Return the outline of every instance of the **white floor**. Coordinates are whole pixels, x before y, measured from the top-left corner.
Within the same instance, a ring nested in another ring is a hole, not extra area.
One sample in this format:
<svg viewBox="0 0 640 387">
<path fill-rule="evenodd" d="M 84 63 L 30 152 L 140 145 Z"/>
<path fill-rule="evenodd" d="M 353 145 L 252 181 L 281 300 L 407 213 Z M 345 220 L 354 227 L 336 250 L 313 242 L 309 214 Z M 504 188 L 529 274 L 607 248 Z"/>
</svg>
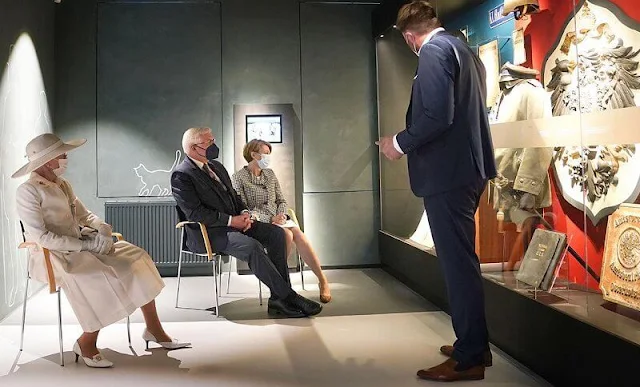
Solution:
<svg viewBox="0 0 640 387">
<path fill-rule="evenodd" d="M 112 369 L 95 370 L 74 362 L 71 346 L 81 331 L 63 296 L 64 349 L 65 367 L 59 367 L 56 297 L 41 291 L 29 301 L 24 352 L 19 352 L 21 310 L 17 311 L 0 324 L 0 386 L 58 385 L 63 386 L 128 386 L 132 385 L 169 386 L 179 384 L 183 386 L 340 386 L 395 387 L 433 385 L 414 377 L 418 369 L 437 364 L 445 359 L 438 352 L 439 346 L 452 342 L 454 337 L 448 316 L 431 305 L 380 270 L 338 270 L 326 272 L 333 285 L 333 300 L 318 318 L 268 320 L 265 306 L 260 306 L 257 299 L 258 284 L 254 276 L 232 276 L 231 293 L 226 295 L 226 276 L 221 311 L 224 317 L 218 318 L 205 309 L 212 306 L 213 286 L 211 278 L 185 278 L 181 284 L 180 309 L 174 309 L 177 280 L 166 278 L 167 286 L 157 301 L 159 312 L 168 332 L 179 339 L 193 342 L 193 348 L 168 352 L 159 348 L 146 351 L 140 336 L 144 328 L 139 311 L 132 316 L 132 348 L 128 347 L 125 324 L 121 323 L 104 329 L 98 341 L 104 355 L 117 365 Z M 472 386 L 549 386 L 546 382 L 494 350 L 494 366 L 488 369 L 485 381 L 462 384 Z M 317 299 L 317 285 L 311 273 L 304 273 L 308 283 L 305 295 Z M 300 290 L 300 274 L 291 274 L 295 289 Z"/>
</svg>

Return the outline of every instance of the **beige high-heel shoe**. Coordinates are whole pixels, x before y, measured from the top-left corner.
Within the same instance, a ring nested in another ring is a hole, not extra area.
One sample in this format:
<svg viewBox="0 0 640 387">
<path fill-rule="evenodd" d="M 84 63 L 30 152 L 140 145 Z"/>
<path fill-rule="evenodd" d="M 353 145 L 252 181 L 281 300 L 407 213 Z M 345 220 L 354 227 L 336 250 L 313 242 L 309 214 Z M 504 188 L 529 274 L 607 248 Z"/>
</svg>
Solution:
<svg viewBox="0 0 640 387">
<path fill-rule="evenodd" d="M 331 296 L 328 282 L 326 283 L 321 283 L 319 284 L 320 294 L 320 301 L 323 303 L 328 303 L 332 300 L 332 296 Z"/>
</svg>

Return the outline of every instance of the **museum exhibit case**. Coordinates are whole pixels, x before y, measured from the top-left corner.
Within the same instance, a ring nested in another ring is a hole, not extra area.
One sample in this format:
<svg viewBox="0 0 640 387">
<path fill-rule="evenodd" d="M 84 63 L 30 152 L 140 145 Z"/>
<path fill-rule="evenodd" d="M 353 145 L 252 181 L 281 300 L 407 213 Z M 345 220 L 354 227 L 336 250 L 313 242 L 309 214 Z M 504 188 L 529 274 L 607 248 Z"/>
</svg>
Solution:
<svg viewBox="0 0 640 387">
<path fill-rule="evenodd" d="M 468 1 L 456 8 L 452 1 L 432 1 L 446 30 L 467 43 L 485 65 L 487 84 L 486 112 L 490 121 L 498 175 L 488 183 L 476 215 L 476 249 L 484 279 L 490 335 L 496 345 L 556 385 L 639 385 L 629 373 L 597 372 L 596 368 L 621 367 L 621 355 L 640 358 L 640 133 L 640 7 L 637 0 L 505 0 Z M 432 302 L 447 310 L 446 293 L 422 200 L 413 196 L 409 186 L 406 159 L 394 163 L 381 158 L 381 256 L 386 269 Z M 377 52 L 379 127 L 380 136 L 392 135 L 405 128 L 405 114 L 418 61 L 393 25 L 395 15 L 404 1 L 383 1 L 373 19 Z M 615 361 L 602 359 L 601 352 L 615 353 Z"/>
</svg>

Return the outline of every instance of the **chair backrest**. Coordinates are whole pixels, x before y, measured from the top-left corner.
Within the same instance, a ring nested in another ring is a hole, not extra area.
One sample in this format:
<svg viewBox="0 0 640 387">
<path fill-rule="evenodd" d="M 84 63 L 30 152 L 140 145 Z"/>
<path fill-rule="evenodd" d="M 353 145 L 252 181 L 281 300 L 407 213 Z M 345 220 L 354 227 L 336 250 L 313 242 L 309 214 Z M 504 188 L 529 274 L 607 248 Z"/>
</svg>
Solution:
<svg viewBox="0 0 640 387">
<path fill-rule="evenodd" d="M 200 233 L 200 229 L 198 225 L 191 224 L 187 224 L 182 228 L 181 241 L 181 250 L 193 253 L 200 254 L 206 254 L 205 250 L 201 252 L 199 251 L 194 251 L 190 250 L 187 246 L 188 233 L 186 231 L 187 227 L 194 229 L 196 229 L 198 233 Z M 179 206 L 176 205 L 176 210 L 179 223 L 180 222 L 188 221 L 186 216 Z M 216 254 L 220 254 L 217 251 Z"/>
<path fill-rule="evenodd" d="M 187 241 L 188 235 L 186 232 L 186 227 L 189 227 L 189 225 L 184 225 L 186 226 L 181 229 L 181 250 L 185 251 L 189 251 L 187 247 Z M 177 204 L 175 207 L 177 213 L 178 221 L 179 222 L 187 221 L 186 216 L 179 206 Z"/>
</svg>

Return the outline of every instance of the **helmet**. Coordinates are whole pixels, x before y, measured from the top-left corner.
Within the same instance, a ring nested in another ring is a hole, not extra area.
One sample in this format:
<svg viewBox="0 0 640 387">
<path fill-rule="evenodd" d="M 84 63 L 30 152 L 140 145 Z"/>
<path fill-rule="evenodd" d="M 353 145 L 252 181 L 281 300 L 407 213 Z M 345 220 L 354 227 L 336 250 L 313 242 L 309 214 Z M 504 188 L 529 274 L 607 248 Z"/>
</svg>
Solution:
<svg viewBox="0 0 640 387">
<path fill-rule="evenodd" d="M 511 12 L 515 13 L 517 18 L 522 15 L 532 13 L 538 12 L 540 8 L 538 0 L 505 0 L 504 5 L 503 16 L 508 16 Z M 518 10 L 518 8 L 523 8 L 522 10 Z"/>
</svg>

